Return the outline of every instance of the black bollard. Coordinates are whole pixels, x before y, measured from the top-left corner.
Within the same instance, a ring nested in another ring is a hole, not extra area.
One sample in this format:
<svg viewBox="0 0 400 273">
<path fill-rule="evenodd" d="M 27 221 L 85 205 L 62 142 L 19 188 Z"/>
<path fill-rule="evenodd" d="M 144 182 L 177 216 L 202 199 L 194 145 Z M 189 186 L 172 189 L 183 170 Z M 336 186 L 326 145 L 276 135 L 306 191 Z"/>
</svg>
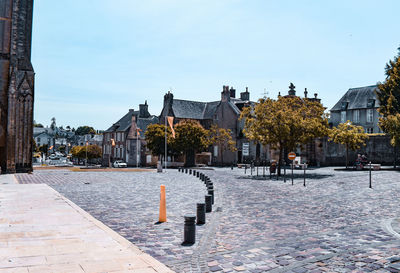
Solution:
<svg viewBox="0 0 400 273">
<path fill-rule="evenodd" d="M 199 178 L 200 174 L 201 173 L 197 172 L 196 173 L 197 178 Z"/>
<path fill-rule="evenodd" d="M 207 213 L 212 212 L 212 196 L 210 195 L 205 195 L 206 212 Z"/>
<path fill-rule="evenodd" d="M 184 240 L 183 244 L 194 244 L 195 242 L 196 227 L 195 224 L 196 216 L 190 215 L 185 215 L 184 218 L 185 219 L 184 224 Z"/>
<path fill-rule="evenodd" d="M 212 204 L 214 204 L 214 189 L 208 189 L 208 194 L 212 196 Z"/>
<path fill-rule="evenodd" d="M 197 203 L 197 225 L 201 225 L 206 223 L 206 210 L 205 203 Z"/>
<path fill-rule="evenodd" d="M 185 169 L 185 173 L 187 174 L 188 173 L 188 169 Z"/>
<path fill-rule="evenodd" d="M 372 166 L 370 161 L 369 164 L 369 188 L 372 188 L 372 177 L 371 168 Z"/>
<path fill-rule="evenodd" d="M 213 183 L 211 182 L 209 182 L 207 186 L 207 188 L 213 188 Z"/>
<path fill-rule="evenodd" d="M 193 170 L 193 176 L 196 176 L 196 170 Z"/>
<path fill-rule="evenodd" d="M 192 169 L 189 169 L 189 173 L 191 176 L 192 172 Z"/>
</svg>

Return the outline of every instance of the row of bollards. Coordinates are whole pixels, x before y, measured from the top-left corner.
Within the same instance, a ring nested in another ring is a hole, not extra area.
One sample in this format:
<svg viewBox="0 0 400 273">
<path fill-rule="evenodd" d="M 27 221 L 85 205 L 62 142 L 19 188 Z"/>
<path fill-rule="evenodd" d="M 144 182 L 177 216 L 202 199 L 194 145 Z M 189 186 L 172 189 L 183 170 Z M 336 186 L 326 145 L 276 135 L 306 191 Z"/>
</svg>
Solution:
<svg viewBox="0 0 400 273">
<path fill-rule="evenodd" d="M 178 172 L 180 172 L 192 175 L 198 178 L 203 181 L 207 188 L 207 193 L 205 196 L 205 203 L 197 203 L 197 207 L 196 216 L 192 215 L 184 215 L 184 240 L 182 245 L 192 245 L 195 243 L 196 231 L 196 225 L 204 225 L 206 222 L 206 213 L 212 212 L 212 206 L 214 203 L 214 187 L 213 183 L 210 178 L 203 173 L 199 172 L 200 171 L 184 168 L 178 168 Z"/>
</svg>

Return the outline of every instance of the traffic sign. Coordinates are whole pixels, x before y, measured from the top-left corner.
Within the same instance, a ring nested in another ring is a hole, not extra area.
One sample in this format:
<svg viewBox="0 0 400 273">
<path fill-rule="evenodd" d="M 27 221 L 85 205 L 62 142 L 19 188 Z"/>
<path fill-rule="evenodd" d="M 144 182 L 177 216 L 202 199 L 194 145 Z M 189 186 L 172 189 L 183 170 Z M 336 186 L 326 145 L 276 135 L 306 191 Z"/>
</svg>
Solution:
<svg viewBox="0 0 400 273">
<path fill-rule="evenodd" d="M 292 152 L 291 151 L 288 155 L 288 157 L 290 160 L 294 160 L 296 157 L 296 153 Z"/>
<path fill-rule="evenodd" d="M 243 143 L 242 146 L 242 155 L 245 156 L 249 156 L 249 143 Z"/>
</svg>

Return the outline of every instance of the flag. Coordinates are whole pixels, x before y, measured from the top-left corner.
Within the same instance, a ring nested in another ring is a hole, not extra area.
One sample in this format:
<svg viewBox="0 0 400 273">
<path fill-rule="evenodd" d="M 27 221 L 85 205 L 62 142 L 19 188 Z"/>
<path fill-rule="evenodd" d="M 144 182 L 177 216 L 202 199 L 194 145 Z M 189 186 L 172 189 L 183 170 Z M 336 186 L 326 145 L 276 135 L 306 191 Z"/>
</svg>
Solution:
<svg viewBox="0 0 400 273">
<path fill-rule="evenodd" d="M 137 136 L 140 137 L 140 131 L 143 131 L 139 128 L 136 129 L 137 133 Z"/>
<path fill-rule="evenodd" d="M 173 138 L 175 138 L 175 131 L 173 127 L 173 121 L 174 117 L 167 116 L 168 123 L 171 129 Z"/>
<path fill-rule="evenodd" d="M 88 141 L 86 141 L 86 146 L 88 146 Z"/>
<path fill-rule="evenodd" d="M 48 150 L 54 149 L 53 148 L 53 146 L 51 146 Z"/>
<path fill-rule="evenodd" d="M 115 143 L 115 141 L 112 137 L 111 141 L 111 145 L 113 146 L 117 145 Z"/>
</svg>

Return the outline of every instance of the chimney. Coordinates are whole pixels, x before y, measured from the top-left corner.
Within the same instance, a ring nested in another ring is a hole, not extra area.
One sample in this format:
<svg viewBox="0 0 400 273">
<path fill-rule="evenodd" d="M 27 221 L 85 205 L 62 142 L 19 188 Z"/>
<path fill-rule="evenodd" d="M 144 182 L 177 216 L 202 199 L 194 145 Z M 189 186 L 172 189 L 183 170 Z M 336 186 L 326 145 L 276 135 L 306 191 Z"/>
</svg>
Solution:
<svg viewBox="0 0 400 273">
<path fill-rule="evenodd" d="M 240 99 L 244 101 L 249 101 L 250 99 L 250 95 L 248 91 L 248 87 L 246 87 L 246 91 L 245 92 L 241 92 L 240 95 Z"/>
<path fill-rule="evenodd" d="M 167 92 L 164 96 L 164 107 L 167 104 L 171 104 L 172 106 L 173 100 L 173 95 L 169 90 L 168 93 Z"/>
<path fill-rule="evenodd" d="M 221 101 L 224 102 L 230 101 L 230 93 L 229 86 L 223 86 L 223 91 L 221 93 Z"/>
<path fill-rule="evenodd" d="M 235 98 L 236 94 L 236 90 L 232 87 L 230 89 L 230 96 L 231 98 Z"/>
<path fill-rule="evenodd" d="M 148 106 L 147 101 L 146 99 L 145 104 L 139 104 L 139 117 L 143 118 L 147 118 L 151 115 L 150 114 L 148 111 Z"/>
<path fill-rule="evenodd" d="M 288 94 L 290 96 L 296 96 L 296 94 L 295 87 L 293 83 L 290 83 Z"/>
<path fill-rule="evenodd" d="M 135 110 L 133 109 L 129 109 L 129 112 L 133 112 Z"/>
<path fill-rule="evenodd" d="M 305 88 L 304 95 L 305 98 L 307 98 L 307 94 L 308 94 L 307 88 Z"/>
</svg>

